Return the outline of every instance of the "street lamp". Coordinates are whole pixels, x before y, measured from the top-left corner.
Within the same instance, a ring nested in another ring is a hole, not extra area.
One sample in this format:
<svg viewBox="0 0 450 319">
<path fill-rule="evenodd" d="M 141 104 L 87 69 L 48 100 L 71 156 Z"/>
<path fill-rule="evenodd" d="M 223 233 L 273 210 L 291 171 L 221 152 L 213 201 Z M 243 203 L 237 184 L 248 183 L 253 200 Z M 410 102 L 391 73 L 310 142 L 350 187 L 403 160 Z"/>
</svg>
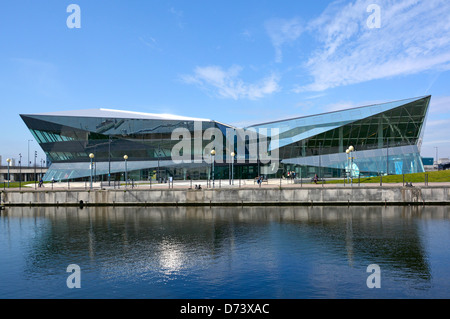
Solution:
<svg viewBox="0 0 450 319">
<path fill-rule="evenodd" d="M 436 156 L 435 163 L 437 167 L 439 165 L 438 160 L 438 147 L 434 147 L 436 150 Z"/>
<path fill-rule="evenodd" d="M 214 184 L 214 160 L 216 152 L 214 149 L 212 151 L 211 149 L 212 163 L 212 173 L 213 185 L 213 189 L 215 185 Z"/>
<path fill-rule="evenodd" d="M 111 136 L 107 137 L 109 138 L 109 142 L 108 145 L 109 143 L 108 156 L 108 186 L 112 186 L 110 185 L 111 179 Z"/>
<path fill-rule="evenodd" d="M 21 189 L 22 178 L 21 167 L 22 155 L 23 154 L 19 153 L 19 189 Z"/>
<path fill-rule="evenodd" d="M 30 142 L 33 142 L 33 140 L 28 140 L 28 160 L 27 167 L 30 167 L 31 162 L 30 159 L 30 149 L 29 151 L 30 147 Z"/>
<path fill-rule="evenodd" d="M 93 187 L 93 178 L 92 174 L 93 166 L 93 160 L 95 156 L 93 153 L 91 153 L 89 154 L 90 162 L 90 189 L 94 188 Z"/>
<path fill-rule="evenodd" d="M 8 189 L 10 186 L 10 169 L 11 159 L 9 158 L 6 160 L 8 164 Z"/>
<path fill-rule="evenodd" d="M 232 185 L 234 185 L 234 164 L 235 154 L 236 156 L 235 152 L 231 152 L 232 162 Z"/>
<path fill-rule="evenodd" d="M 349 180 L 349 165 L 350 167 L 349 162 L 349 153 L 350 153 L 349 149 L 346 150 L 347 158 L 347 165 L 346 165 L 347 167 L 345 171 L 347 182 L 348 184 Z"/>
<path fill-rule="evenodd" d="M 350 158 L 348 158 L 348 162 L 350 165 L 350 174 L 351 184 L 353 184 L 353 157 L 352 152 L 355 150 L 353 146 L 351 145 L 346 151 L 346 153 L 350 155 Z"/>
<path fill-rule="evenodd" d="M 37 183 L 37 176 L 36 167 L 37 151 L 35 151 L 34 163 L 34 167 L 35 183 L 35 189 L 36 191 Z"/>
<path fill-rule="evenodd" d="M 127 155 L 123 155 L 125 156 L 123 157 L 125 161 L 125 179 L 126 183 L 125 186 L 127 187 L 128 176 L 127 169 L 127 163 L 128 157 Z"/>
</svg>

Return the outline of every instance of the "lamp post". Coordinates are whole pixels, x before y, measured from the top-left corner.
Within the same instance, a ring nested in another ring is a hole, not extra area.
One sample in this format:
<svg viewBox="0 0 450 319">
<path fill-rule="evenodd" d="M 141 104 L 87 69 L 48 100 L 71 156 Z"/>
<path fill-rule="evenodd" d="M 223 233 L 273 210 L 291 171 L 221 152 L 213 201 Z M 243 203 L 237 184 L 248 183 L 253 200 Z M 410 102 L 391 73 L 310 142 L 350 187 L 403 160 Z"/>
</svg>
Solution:
<svg viewBox="0 0 450 319">
<path fill-rule="evenodd" d="M 232 180 L 232 185 L 234 185 L 234 164 L 235 154 L 236 156 L 235 152 L 231 152 L 232 162 L 232 172 L 231 176 Z"/>
<path fill-rule="evenodd" d="M 34 141 L 32 140 L 28 140 L 28 160 L 27 167 L 30 167 L 31 162 L 30 159 L 30 153 L 29 149 L 31 147 L 29 146 L 30 142 Z"/>
<path fill-rule="evenodd" d="M 6 160 L 8 164 L 8 189 L 10 186 L 10 167 L 11 159 L 9 158 Z"/>
<path fill-rule="evenodd" d="M 211 149 L 212 163 L 212 174 L 213 184 L 213 188 L 215 187 L 215 183 L 214 170 L 214 164 L 216 151 L 213 149 L 212 151 Z"/>
<path fill-rule="evenodd" d="M 126 182 L 125 187 L 127 187 L 128 178 L 127 167 L 127 162 L 128 156 L 126 155 L 124 155 L 125 165 L 125 180 Z"/>
<path fill-rule="evenodd" d="M 436 154 L 435 163 L 437 167 L 439 163 L 438 162 L 438 147 L 434 147 L 436 150 Z"/>
<path fill-rule="evenodd" d="M 37 175 L 36 168 L 37 170 L 36 163 L 37 155 L 37 151 L 35 151 L 34 163 L 34 167 L 35 183 L 35 189 L 36 191 L 37 183 Z"/>
<path fill-rule="evenodd" d="M 346 150 L 347 158 L 347 164 L 346 173 L 345 171 L 346 175 L 347 183 L 349 182 L 349 165 L 350 167 L 349 162 L 349 153 L 350 153 L 349 149 Z"/>
<path fill-rule="evenodd" d="M 111 186 L 111 136 L 109 136 L 108 151 L 108 186 Z"/>
<path fill-rule="evenodd" d="M 93 160 L 95 156 L 93 153 L 91 153 L 89 154 L 90 162 L 90 188 L 92 191 L 93 185 L 93 178 L 92 174 L 93 166 Z"/>
<path fill-rule="evenodd" d="M 350 158 L 348 158 L 348 162 L 350 163 L 350 174 L 351 186 L 353 183 L 353 151 L 355 150 L 353 146 L 351 145 L 346 151 L 346 153 L 350 155 Z"/>
<path fill-rule="evenodd" d="M 22 176 L 21 175 L 21 164 L 22 156 L 20 152 L 19 154 L 19 189 L 21 189 Z"/>
</svg>

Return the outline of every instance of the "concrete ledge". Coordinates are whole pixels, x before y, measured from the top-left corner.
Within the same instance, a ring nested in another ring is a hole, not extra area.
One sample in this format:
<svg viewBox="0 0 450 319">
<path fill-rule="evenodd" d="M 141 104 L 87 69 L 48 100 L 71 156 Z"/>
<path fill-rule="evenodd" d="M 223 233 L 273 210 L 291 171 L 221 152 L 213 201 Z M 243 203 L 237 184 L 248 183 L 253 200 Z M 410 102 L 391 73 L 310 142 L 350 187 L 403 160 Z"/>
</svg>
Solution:
<svg viewBox="0 0 450 319">
<path fill-rule="evenodd" d="M 344 206 L 357 205 L 362 206 L 397 205 L 450 205 L 449 187 L 445 186 L 419 187 L 366 187 L 343 188 L 339 187 L 263 188 L 205 189 L 201 190 L 185 189 L 119 190 L 95 190 L 91 191 L 79 190 L 55 190 L 51 191 L 13 190 L 0 191 L 0 203 L 5 206 L 145 206 L 274 206 Z"/>
</svg>

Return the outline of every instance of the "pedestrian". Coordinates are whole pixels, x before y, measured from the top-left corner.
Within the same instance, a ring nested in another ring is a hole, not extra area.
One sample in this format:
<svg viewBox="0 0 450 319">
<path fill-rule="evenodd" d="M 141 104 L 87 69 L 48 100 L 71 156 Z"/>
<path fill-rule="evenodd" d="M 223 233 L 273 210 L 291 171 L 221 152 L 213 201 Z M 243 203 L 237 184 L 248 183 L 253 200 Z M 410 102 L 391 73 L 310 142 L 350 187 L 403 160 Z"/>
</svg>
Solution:
<svg viewBox="0 0 450 319">
<path fill-rule="evenodd" d="M 315 174 L 314 179 L 314 183 L 317 184 L 318 180 L 318 176 L 319 175 Z"/>
</svg>

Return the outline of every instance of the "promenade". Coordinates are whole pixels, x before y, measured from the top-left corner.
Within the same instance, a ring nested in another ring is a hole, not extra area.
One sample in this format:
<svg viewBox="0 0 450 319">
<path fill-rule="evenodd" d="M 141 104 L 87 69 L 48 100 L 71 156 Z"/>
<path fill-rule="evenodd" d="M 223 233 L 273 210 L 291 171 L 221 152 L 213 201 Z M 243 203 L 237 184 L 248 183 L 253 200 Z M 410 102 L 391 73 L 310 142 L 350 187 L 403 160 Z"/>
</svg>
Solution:
<svg viewBox="0 0 450 319">
<path fill-rule="evenodd" d="M 109 186 L 107 182 L 93 184 L 91 190 L 90 183 L 82 182 L 73 183 L 65 182 L 59 182 L 52 184 L 45 184 L 42 188 L 35 185 L 18 188 L 6 188 L 0 191 L 0 202 L 3 207 L 13 206 L 102 206 L 248 206 L 269 205 L 273 206 L 290 205 L 296 206 L 326 205 L 450 205 L 450 183 L 418 183 L 406 185 L 402 183 L 385 183 L 381 185 L 377 183 L 363 184 L 325 184 L 303 183 L 286 180 L 274 179 L 260 185 L 251 180 L 235 180 L 234 185 L 230 185 L 229 180 L 217 180 L 212 183 L 205 181 L 179 181 L 158 184 L 146 182 L 135 182 L 129 185 L 113 183 Z"/>
<path fill-rule="evenodd" d="M 260 184 L 256 183 L 253 179 L 234 180 L 232 185 L 228 179 L 211 181 L 202 180 L 184 181 L 178 180 L 171 182 L 159 183 L 144 181 L 130 182 L 126 185 L 124 181 L 118 182 L 109 182 L 105 181 L 92 183 L 92 190 L 138 190 L 161 189 L 195 189 L 195 185 L 200 185 L 202 190 L 209 189 L 264 188 L 262 189 L 273 188 L 324 188 L 381 187 L 393 187 L 395 188 L 407 186 L 407 183 L 358 183 L 357 179 L 350 183 L 343 183 L 342 179 L 335 183 L 325 183 L 319 182 L 316 184 L 307 179 L 300 180 L 300 179 L 293 180 L 289 179 L 270 179 Z M 20 190 L 27 191 L 73 190 L 91 190 L 90 182 L 56 182 L 54 183 L 46 183 L 41 187 L 37 184 L 30 184 L 20 187 L 9 187 L 3 183 L 0 184 L 0 191 L 16 191 Z M 413 182 L 412 187 L 450 187 L 450 182 Z"/>
</svg>

